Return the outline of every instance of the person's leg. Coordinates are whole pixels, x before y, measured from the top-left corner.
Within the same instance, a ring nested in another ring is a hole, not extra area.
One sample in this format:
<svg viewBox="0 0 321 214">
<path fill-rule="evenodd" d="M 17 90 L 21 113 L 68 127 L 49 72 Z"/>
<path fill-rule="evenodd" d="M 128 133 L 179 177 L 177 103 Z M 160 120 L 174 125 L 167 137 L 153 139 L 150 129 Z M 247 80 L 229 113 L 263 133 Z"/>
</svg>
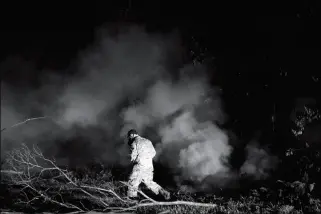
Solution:
<svg viewBox="0 0 321 214">
<path fill-rule="evenodd" d="M 131 174 L 129 178 L 129 185 L 127 193 L 128 198 L 129 197 L 137 197 L 137 193 L 138 189 L 139 186 L 142 181 L 142 173 L 140 172 L 141 170 L 136 166 L 138 165 L 134 166 Z"/>
<path fill-rule="evenodd" d="M 150 189 L 154 194 L 158 195 L 161 188 L 162 190 L 162 187 L 155 182 L 153 180 L 153 173 L 152 169 L 150 170 L 144 170 L 143 182 L 149 190 Z"/>
<path fill-rule="evenodd" d="M 143 182 L 147 187 L 149 189 L 155 194 L 158 195 L 160 193 L 168 200 L 170 197 L 170 193 L 168 192 L 164 189 L 158 184 L 154 181 L 153 180 L 153 169 L 147 169 L 143 171 L 144 173 L 143 180 L 142 180 Z"/>
</svg>

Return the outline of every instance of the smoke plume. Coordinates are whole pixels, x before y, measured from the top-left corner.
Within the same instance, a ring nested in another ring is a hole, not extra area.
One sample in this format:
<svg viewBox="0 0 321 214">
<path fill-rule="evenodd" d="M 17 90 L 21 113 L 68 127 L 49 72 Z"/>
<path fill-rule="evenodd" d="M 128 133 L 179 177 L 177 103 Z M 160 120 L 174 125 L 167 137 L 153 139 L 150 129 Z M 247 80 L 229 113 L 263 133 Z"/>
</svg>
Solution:
<svg viewBox="0 0 321 214">
<path fill-rule="evenodd" d="M 188 180 L 202 181 L 210 176 L 222 178 L 229 170 L 227 159 L 232 150 L 226 132 L 219 128 L 218 124 L 224 123 L 226 117 L 222 108 L 219 90 L 209 85 L 206 73 L 206 67 L 200 63 L 191 62 L 183 63 L 182 54 L 175 50 L 182 50 L 180 41 L 176 34 L 163 35 L 146 33 L 141 27 L 132 26 L 123 28 L 117 35 L 111 34 L 108 29 L 99 31 L 97 41 L 88 48 L 80 53 L 76 61 L 71 62 L 78 66 L 67 68 L 77 70 L 73 76 L 62 75 L 65 72 L 43 72 L 41 79 L 41 86 L 36 89 L 27 84 L 24 88 L 14 88 L 2 82 L 1 99 L 1 127 L 7 127 L 30 117 L 47 116 L 51 119 L 34 121 L 16 128 L 7 130 L 1 134 L 1 145 L 5 151 L 22 143 L 37 144 L 49 155 L 53 155 L 62 164 L 69 164 L 80 165 L 94 160 L 98 160 L 108 164 L 128 165 L 128 149 L 124 138 L 127 131 L 131 128 L 137 129 L 141 135 L 151 140 L 157 149 L 157 156 L 155 160 L 178 174 L 178 183 Z M 254 158 L 251 156 L 243 167 L 244 172 L 256 173 L 258 169 L 251 166 L 266 167 L 267 163 L 263 161 L 257 163 L 255 157 L 262 154 L 261 150 L 249 147 L 250 151 L 254 151 Z M 20 57 L 14 57 L 2 63 L 2 70 L 10 70 Z M 32 70 L 37 68 L 32 66 L 27 69 Z M 23 65 L 17 69 L 24 70 Z"/>
<path fill-rule="evenodd" d="M 135 127 L 142 132 L 147 127 L 154 126 L 160 139 L 157 145 L 158 160 L 163 163 L 176 170 L 180 171 L 183 176 L 182 179 L 200 181 L 210 175 L 214 175 L 219 172 L 227 170 L 223 159 L 229 155 L 231 150 L 226 133 L 217 127 L 216 122 L 222 122 L 223 114 L 221 109 L 219 97 L 210 97 L 210 88 L 205 79 L 202 75 L 204 71 L 202 67 L 198 67 L 198 78 L 191 79 L 182 77 L 178 82 L 160 80 L 148 89 L 147 96 L 141 104 L 127 108 L 123 114 L 125 123 Z M 180 112 L 177 114 L 168 120 L 175 112 Z"/>
<path fill-rule="evenodd" d="M 265 179 L 269 176 L 270 170 L 274 169 L 276 167 L 277 161 L 277 157 L 274 156 L 269 154 L 267 150 L 263 150 L 265 149 L 259 147 L 257 143 L 253 142 L 249 143 L 246 148 L 247 158 L 240 169 L 240 172 L 252 176 L 255 180 Z"/>
</svg>

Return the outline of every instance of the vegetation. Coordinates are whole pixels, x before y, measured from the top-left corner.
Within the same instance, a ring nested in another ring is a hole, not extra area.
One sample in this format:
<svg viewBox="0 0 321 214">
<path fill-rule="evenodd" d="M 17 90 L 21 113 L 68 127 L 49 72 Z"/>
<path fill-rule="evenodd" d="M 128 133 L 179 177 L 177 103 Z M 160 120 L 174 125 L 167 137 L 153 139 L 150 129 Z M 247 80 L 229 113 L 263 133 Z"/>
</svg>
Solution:
<svg viewBox="0 0 321 214">
<path fill-rule="evenodd" d="M 5 203 L 2 208 L 3 211 L 7 210 L 29 212 L 42 212 L 47 211 L 65 213 L 78 211 L 79 213 L 91 211 L 108 212 L 118 212 L 153 213 L 272 213 L 316 213 L 321 212 L 321 201 L 314 196 L 313 192 L 315 184 L 310 184 L 299 181 L 292 182 L 276 181 L 274 187 L 262 187 L 252 190 L 246 194 L 228 198 L 211 194 L 203 195 L 194 195 L 187 193 L 173 193 L 174 201 L 166 202 L 154 199 L 141 191 L 141 197 L 139 201 L 132 201 L 126 197 L 126 182 L 114 181 L 112 175 L 108 169 L 101 168 L 97 171 L 98 168 L 85 169 L 81 171 L 73 171 L 65 169 L 56 165 L 54 160 L 47 159 L 38 148 L 34 147 L 31 149 L 24 145 L 20 149 L 12 150 L 8 155 L 6 161 L 3 165 L 2 176 L 2 189 L 5 189 L 4 198 Z"/>
<path fill-rule="evenodd" d="M 302 136 L 310 124 L 320 123 L 320 113 L 312 108 L 305 107 L 303 113 L 297 115 L 292 132 L 297 144 L 293 144 L 293 148 L 286 149 L 279 165 L 279 171 L 291 176 L 272 176 L 274 180 L 264 181 L 251 185 L 249 189 L 245 189 L 245 185 L 241 185 L 244 189 L 229 195 L 211 194 L 194 194 L 186 192 L 172 190 L 172 200 L 166 202 L 144 189 L 140 192 L 140 198 L 136 201 L 131 200 L 126 197 L 127 183 L 115 178 L 111 170 L 98 163 L 89 167 L 81 169 L 69 169 L 57 165 L 54 159 L 49 159 L 36 147 L 30 148 L 24 145 L 7 153 L 7 157 L 1 165 L 1 183 L 2 211 L 28 212 L 33 213 L 37 212 L 84 213 L 92 211 L 110 213 L 223 213 L 321 213 L 321 191 L 320 187 L 321 175 L 321 151 L 317 143 L 303 142 Z M 288 167 L 295 164 L 295 168 Z M 301 144 L 306 146 L 296 146 Z"/>
</svg>

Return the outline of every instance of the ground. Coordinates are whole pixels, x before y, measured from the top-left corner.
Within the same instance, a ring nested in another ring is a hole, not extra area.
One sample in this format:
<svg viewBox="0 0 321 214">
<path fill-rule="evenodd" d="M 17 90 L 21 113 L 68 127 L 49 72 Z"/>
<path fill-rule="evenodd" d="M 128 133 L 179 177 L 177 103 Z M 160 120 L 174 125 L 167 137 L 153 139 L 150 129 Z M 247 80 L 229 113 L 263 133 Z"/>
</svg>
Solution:
<svg viewBox="0 0 321 214">
<path fill-rule="evenodd" d="M 192 193 L 171 189 L 172 201 L 165 201 L 159 196 L 155 196 L 142 186 L 138 202 L 126 198 L 127 182 L 117 180 L 110 169 L 101 167 L 93 167 L 75 170 L 62 168 L 56 165 L 55 161 L 46 158 L 38 148 L 29 149 L 26 145 L 9 153 L 1 171 L 1 194 L 4 202 L 1 207 L 2 212 L 14 211 L 19 212 L 33 212 L 86 213 L 94 211 L 98 212 L 139 213 L 215 213 L 321 213 L 321 201 L 314 193 L 315 186 L 300 181 L 290 182 L 279 180 L 267 183 L 262 182 L 255 187 L 244 190 L 235 190 L 234 194 L 224 194 L 224 189 L 219 193 Z"/>
</svg>

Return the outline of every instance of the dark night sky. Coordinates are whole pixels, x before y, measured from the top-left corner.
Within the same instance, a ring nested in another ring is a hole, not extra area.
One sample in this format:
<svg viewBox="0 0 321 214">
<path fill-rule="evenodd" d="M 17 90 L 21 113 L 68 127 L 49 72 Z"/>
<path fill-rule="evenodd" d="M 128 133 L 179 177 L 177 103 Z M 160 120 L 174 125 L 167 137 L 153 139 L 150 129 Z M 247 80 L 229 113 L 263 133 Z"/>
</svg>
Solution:
<svg viewBox="0 0 321 214">
<path fill-rule="evenodd" d="M 98 1 L 90 4 L 80 3 L 76 5 L 63 5 L 53 4 L 33 5 L 25 3 L 18 7 L 14 5 L 8 6 L 6 12 L 11 15 L 6 17 L 3 31 L 9 32 L 7 39 L 3 40 L 4 49 L 3 54 L 10 52 L 22 52 L 41 56 L 43 61 L 55 61 L 56 66 L 66 60 L 80 48 L 93 39 L 94 29 L 103 24 L 114 21 L 122 22 L 129 21 L 147 24 L 148 29 L 159 31 L 168 31 L 174 28 L 178 28 L 186 38 L 194 36 L 218 58 L 224 69 L 238 71 L 270 71 L 278 67 L 283 67 L 291 71 L 295 69 L 301 70 L 305 69 L 315 73 L 317 69 L 317 60 L 320 55 L 320 4 L 314 3 L 300 3 L 289 5 L 241 5 L 197 4 L 184 5 L 148 3 L 143 5 L 141 1 L 132 1 L 129 8 L 129 1 L 113 1 L 103 4 Z"/>
<path fill-rule="evenodd" d="M 255 121 L 255 110 L 259 108 L 269 114 L 273 102 L 278 102 L 280 106 L 287 105 L 291 98 L 300 95 L 308 95 L 320 93 L 320 83 L 315 83 L 312 79 L 312 75 L 321 77 L 320 73 L 321 69 L 320 64 L 321 55 L 320 48 L 320 2 L 314 1 L 300 1 L 300 3 L 259 5 L 231 4 L 222 5 L 209 3 L 190 4 L 168 3 L 153 3 L 144 4 L 140 1 L 104 1 L 104 4 L 97 1 L 91 3 L 61 4 L 45 3 L 32 5 L 28 3 L 16 3 L 9 1 L 13 4 L 2 6 L 4 21 L 2 29 L 4 37 L 1 41 L 1 57 L 5 57 L 11 54 L 18 54 L 36 62 L 38 67 L 59 69 L 68 66 L 69 60 L 74 57 L 78 50 L 83 48 L 94 39 L 94 31 L 100 26 L 109 22 L 130 22 L 146 24 L 149 31 L 169 31 L 173 29 L 179 29 L 187 43 L 191 41 L 192 36 L 215 57 L 214 63 L 218 71 L 213 78 L 214 82 L 224 87 L 227 110 L 241 118 L 251 113 Z M 238 110 L 230 110 L 238 101 L 237 97 L 244 96 L 249 90 L 253 97 L 246 103 L 238 104 Z M 16 81 L 18 74 L 11 71 L 5 71 L 1 77 L 5 80 Z M 279 75 L 282 70 L 289 75 L 285 78 Z M 263 89 L 266 83 L 270 86 L 268 90 Z"/>
</svg>

